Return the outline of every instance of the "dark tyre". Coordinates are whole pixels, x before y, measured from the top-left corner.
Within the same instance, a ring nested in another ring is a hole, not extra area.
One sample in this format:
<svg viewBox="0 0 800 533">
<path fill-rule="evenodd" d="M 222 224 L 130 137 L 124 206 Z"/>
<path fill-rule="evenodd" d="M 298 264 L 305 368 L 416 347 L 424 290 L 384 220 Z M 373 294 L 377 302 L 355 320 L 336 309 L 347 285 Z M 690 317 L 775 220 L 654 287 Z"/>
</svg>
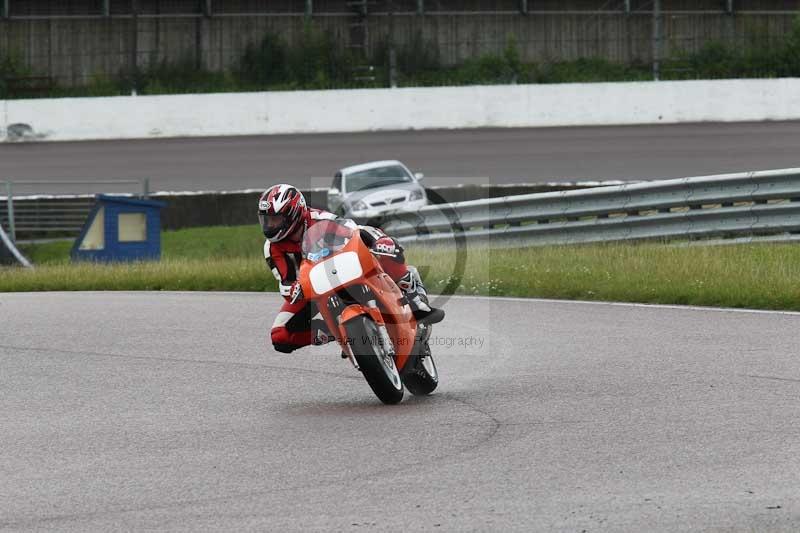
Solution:
<svg viewBox="0 0 800 533">
<path fill-rule="evenodd" d="M 348 336 L 351 340 L 351 348 L 361 371 L 376 396 L 385 404 L 398 404 L 404 396 L 404 386 L 392 356 L 380 340 L 380 334 L 377 326 L 373 320 L 364 316 L 360 316 L 347 323 L 346 328 Z"/>
<path fill-rule="evenodd" d="M 426 341 L 422 352 L 415 362 L 414 368 L 409 372 L 405 373 L 403 381 L 407 389 L 414 395 L 427 395 L 433 392 L 437 388 L 439 380 L 438 371 Z"/>
</svg>

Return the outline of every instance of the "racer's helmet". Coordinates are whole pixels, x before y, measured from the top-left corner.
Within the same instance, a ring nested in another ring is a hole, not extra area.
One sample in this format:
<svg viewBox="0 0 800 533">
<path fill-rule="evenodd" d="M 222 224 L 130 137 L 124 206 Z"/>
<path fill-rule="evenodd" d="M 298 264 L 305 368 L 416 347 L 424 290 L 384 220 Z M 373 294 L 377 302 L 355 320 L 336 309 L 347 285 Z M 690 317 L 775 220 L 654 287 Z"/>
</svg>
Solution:
<svg viewBox="0 0 800 533">
<path fill-rule="evenodd" d="M 258 216 L 263 233 L 270 242 L 278 242 L 290 235 L 302 224 L 307 213 L 307 208 L 305 198 L 297 188 L 287 184 L 279 184 L 273 186 L 264 192 L 259 199 Z"/>
</svg>

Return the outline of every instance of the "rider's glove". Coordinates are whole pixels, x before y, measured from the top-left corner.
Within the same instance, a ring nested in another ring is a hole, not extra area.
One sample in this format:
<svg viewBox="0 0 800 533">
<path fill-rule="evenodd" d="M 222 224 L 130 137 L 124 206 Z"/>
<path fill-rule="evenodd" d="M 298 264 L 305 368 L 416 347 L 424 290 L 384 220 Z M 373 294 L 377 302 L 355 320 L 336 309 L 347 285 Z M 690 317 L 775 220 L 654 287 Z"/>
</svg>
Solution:
<svg viewBox="0 0 800 533">
<path fill-rule="evenodd" d="M 300 301 L 304 299 L 304 297 L 301 285 L 299 281 L 295 281 L 291 286 L 289 297 L 291 304 L 295 304 Z"/>
<path fill-rule="evenodd" d="M 294 283 L 292 282 L 287 283 L 282 281 L 279 284 L 279 291 L 281 295 L 288 300 L 291 298 L 291 293 Z"/>
</svg>

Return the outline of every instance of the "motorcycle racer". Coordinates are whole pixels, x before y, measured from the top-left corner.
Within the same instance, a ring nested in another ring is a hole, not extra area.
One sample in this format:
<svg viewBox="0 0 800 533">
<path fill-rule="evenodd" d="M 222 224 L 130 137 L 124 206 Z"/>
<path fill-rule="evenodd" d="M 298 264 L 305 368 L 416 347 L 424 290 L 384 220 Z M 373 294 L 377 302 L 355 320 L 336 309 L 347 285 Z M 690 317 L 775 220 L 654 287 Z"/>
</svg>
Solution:
<svg viewBox="0 0 800 533">
<path fill-rule="evenodd" d="M 312 344 L 322 344 L 336 340 L 330 335 L 324 320 L 313 318 L 318 314 L 314 304 L 306 302 L 301 298 L 297 276 L 302 257 L 302 241 L 306 230 L 321 220 L 331 220 L 337 218 L 333 213 L 308 207 L 302 193 L 296 188 L 287 184 L 278 184 L 268 189 L 260 196 L 258 206 L 258 219 L 266 239 L 264 246 L 264 255 L 267 265 L 279 283 L 279 290 L 285 301 L 281 307 L 271 329 L 271 340 L 276 351 L 287 353 Z M 444 310 L 430 308 L 425 288 L 416 268 L 406 264 L 403 247 L 394 239 L 388 236 L 380 229 L 368 226 L 359 226 L 362 239 L 377 257 L 381 267 L 397 284 L 406 297 L 417 321 L 433 324 L 441 321 L 444 317 Z"/>
</svg>

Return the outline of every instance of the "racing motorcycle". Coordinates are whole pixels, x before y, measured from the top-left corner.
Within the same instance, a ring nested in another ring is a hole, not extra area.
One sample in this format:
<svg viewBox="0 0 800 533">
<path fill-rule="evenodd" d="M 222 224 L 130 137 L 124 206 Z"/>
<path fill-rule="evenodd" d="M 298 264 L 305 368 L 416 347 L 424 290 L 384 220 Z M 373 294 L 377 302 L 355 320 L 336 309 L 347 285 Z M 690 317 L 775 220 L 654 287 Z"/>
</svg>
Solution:
<svg viewBox="0 0 800 533">
<path fill-rule="evenodd" d="M 343 358 L 348 358 L 356 369 L 360 370 L 376 396 L 385 404 L 396 404 L 402 401 L 406 387 L 413 395 L 428 395 L 438 386 L 438 374 L 429 345 L 432 326 L 416 322 L 405 296 L 390 276 L 383 271 L 378 261 L 361 237 L 360 231 L 353 220 L 338 219 L 317 222 L 306 231 L 302 245 L 302 260 L 298 275 L 300 298 L 313 302 L 341 347 Z"/>
</svg>

